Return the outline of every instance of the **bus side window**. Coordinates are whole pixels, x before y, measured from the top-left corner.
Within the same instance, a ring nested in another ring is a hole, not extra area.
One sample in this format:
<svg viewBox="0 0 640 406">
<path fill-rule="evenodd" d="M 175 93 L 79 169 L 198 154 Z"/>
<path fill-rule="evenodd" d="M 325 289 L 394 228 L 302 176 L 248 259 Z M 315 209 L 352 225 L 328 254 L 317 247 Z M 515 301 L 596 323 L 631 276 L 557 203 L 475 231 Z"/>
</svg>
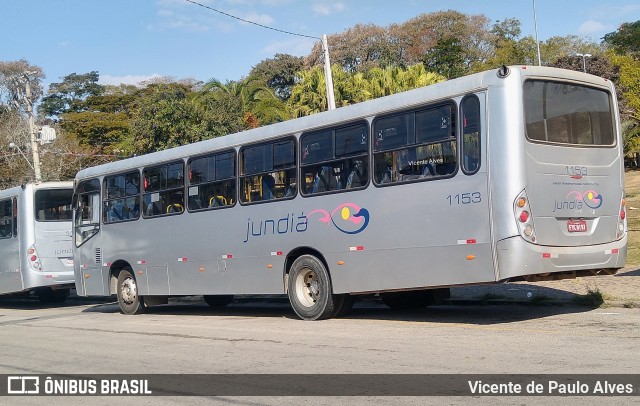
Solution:
<svg viewBox="0 0 640 406">
<path fill-rule="evenodd" d="M 143 193 L 142 197 L 144 210 L 143 217 L 147 218 L 164 215 L 179 214 L 184 212 L 184 166 L 182 161 L 159 165 L 154 167 L 143 168 Z"/>
<path fill-rule="evenodd" d="M 193 211 L 207 210 L 211 208 L 232 207 L 236 192 L 236 155 L 235 151 L 223 151 L 209 155 L 193 158 L 189 162 L 188 210 Z"/>
<path fill-rule="evenodd" d="M 296 195 L 297 185 L 296 154 L 295 138 L 287 137 L 271 142 L 245 147 L 240 150 L 240 197 L 242 203 L 262 202 L 280 199 L 292 198 Z"/>
<path fill-rule="evenodd" d="M 15 238 L 18 234 L 18 204 L 17 199 L 15 196 L 12 200 L 13 208 L 13 235 Z"/>
<path fill-rule="evenodd" d="M 413 110 L 398 114 L 376 118 L 373 124 L 373 131 L 375 135 L 373 160 L 374 172 L 374 184 L 379 185 L 420 181 L 443 178 L 453 176 L 457 169 L 456 132 L 456 115 L 453 102 L 440 105 Z"/>
<path fill-rule="evenodd" d="M 0 239 L 8 238 L 12 237 L 12 221 L 13 217 L 12 212 L 12 199 L 8 199 L 0 201 Z"/>
<path fill-rule="evenodd" d="M 302 188 L 305 195 L 313 195 L 322 193 L 361 189 L 367 186 L 369 178 L 368 171 L 368 152 L 369 138 L 368 125 L 362 121 L 357 123 L 308 133 L 301 135 L 302 153 L 302 160 L 301 165 L 304 184 Z"/>
<path fill-rule="evenodd" d="M 469 95 L 464 98 L 461 105 L 462 111 L 462 165 L 463 172 L 468 175 L 474 174 L 479 170 L 480 164 L 480 106 L 478 97 L 474 95 Z"/>
<path fill-rule="evenodd" d="M 104 184 L 103 221 L 106 223 L 118 222 L 138 219 L 140 214 L 140 175 L 138 171 L 134 171 L 128 173 L 105 177 Z"/>
</svg>

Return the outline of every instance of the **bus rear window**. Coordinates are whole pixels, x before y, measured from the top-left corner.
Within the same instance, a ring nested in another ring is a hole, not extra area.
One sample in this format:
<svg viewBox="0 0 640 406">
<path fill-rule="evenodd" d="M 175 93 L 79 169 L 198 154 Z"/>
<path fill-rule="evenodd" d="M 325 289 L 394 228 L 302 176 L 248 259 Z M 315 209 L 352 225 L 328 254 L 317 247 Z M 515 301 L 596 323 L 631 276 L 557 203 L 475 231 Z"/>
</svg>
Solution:
<svg viewBox="0 0 640 406">
<path fill-rule="evenodd" d="M 72 199 L 73 189 L 41 189 L 35 191 L 35 217 L 37 221 L 72 221 Z"/>
<path fill-rule="evenodd" d="M 585 146 L 615 146 L 615 135 L 614 122 L 610 94 L 603 90 L 574 84 L 539 80 L 527 80 L 524 84 L 524 108 L 527 139 L 534 141 Z"/>
</svg>

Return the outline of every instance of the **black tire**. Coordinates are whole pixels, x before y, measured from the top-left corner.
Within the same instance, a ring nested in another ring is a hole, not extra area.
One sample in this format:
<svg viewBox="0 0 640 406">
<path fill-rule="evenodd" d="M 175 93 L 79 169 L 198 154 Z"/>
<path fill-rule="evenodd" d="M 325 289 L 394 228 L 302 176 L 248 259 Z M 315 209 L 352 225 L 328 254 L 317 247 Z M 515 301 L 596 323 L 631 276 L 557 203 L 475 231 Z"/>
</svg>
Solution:
<svg viewBox="0 0 640 406">
<path fill-rule="evenodd" d="M 355 301 L 354 297 L 348 294 L 342 294 L 338 295 L 333 295 L 336 297 L 335 301 L 336 303 L 335 308 L 335 312 L 333 317 L 342 317 L 348 314 L 351 310 Z"/>
<path fill-rule="evenodd" d="M 136 280 L 131 269 L 129 267 L 122 269 L 118 276 L 117 285 L 117 295 L 118 303 L 122 313 L 130 315 L 145 313 L 146 309 L 143 298 L 139 294 Z"/>
<path fill-rule="evenodd" d="M 323 262 L 314 256 L 310 255 L 303 255 L 295 260 L 289 273 L 288 284 L 288 295 L 292 308 L 299 317 L 304 320 L 318 320 L 330 318 L 336 313 L 336 304 L 337 295 L 333 295 L 331 281 L 328 271 Z"/>
<path fill-rule="evenodd" d="M 234 297 L 234 295 L 204 295 L 203 297 L 205 301 L 209 306 L 214 307 L 223 307 L 229 304 L 233 301 Z"/>
<path fill-rule="evenodd" d="M 67 298 L 70 294 L 70 289 L 59 289 L 43 288 L 36 293 L 41 303 L 46 304 L 59 303 L 63 303 Z"/>
</svg>

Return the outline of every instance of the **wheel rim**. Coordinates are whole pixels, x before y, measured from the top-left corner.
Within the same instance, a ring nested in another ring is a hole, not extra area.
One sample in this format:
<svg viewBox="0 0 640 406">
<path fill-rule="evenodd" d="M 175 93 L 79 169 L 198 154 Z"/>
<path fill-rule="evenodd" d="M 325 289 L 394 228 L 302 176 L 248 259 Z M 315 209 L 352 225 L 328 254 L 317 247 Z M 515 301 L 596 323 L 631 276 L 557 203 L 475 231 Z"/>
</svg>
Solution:
<svg viewBox="0 0 640 406">
<path fill-rule="evenodd" d="M 130 276 L 123 281 L 121 289 L 121 296 L 122 300 L 126 305 L 130 305 L 134 303 L 136 299 L 137 295 L 137 287 L 135 281 Z"/>
<path fill-rule="evenodd" d="M 320 285 L 317 273 L 311 269 L 307 268 L 298 274 L 295 283 L 296 296 L 301 304 L 307 307 L 312 307 L 317 301 L 320 295 Z"/>
</svg>

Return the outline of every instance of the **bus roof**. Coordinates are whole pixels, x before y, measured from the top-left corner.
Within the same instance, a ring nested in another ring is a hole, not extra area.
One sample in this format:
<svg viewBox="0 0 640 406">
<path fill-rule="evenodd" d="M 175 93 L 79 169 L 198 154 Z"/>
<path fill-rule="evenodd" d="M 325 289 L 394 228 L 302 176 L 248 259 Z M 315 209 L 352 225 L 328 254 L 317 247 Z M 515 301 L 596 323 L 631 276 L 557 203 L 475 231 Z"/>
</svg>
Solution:
<svg viewBox="0 0 640 406">
<path fill-rule="evenodd" d="M 204 151 L 215 151 L 268 140 L 273 138 L 338 124 L 372 116 L 382 111 L 401 110 L 424 103 L 426 98 L 424 93 L 428 93 L 428 99 L 432 101 L 442 100 L 489 87 L 503 85 L 504 80 L 496 75 L 497 69 L 494 69 L 383 97 L 340 108 L 245 131 L 146 154 L 83 169 L 77 173 L 76 179 L 83 179 L 115 172 L 120 172 L 157 162 L 166 162 L 200 154 Z M 612 89 L 610 82 L 596 76 L 580 72 L 550 67 L 528 66 L 509 66 L 509 73 L 517 77 L 530 76 L 541 76 L 584 81 L 591 83 L 602 81 L 603 85 Z"/>
<path fill-rule="evenodd" d="M 52 182 L 29 183 L 3 190 L 0 190 L 0 199 L 9 196 L 14 196 L 21 193 L 23 191 L 32 189 L 32 190 L 52 188 L 73 188 L 73 181 L 54 181 Z"/>
</svg>

